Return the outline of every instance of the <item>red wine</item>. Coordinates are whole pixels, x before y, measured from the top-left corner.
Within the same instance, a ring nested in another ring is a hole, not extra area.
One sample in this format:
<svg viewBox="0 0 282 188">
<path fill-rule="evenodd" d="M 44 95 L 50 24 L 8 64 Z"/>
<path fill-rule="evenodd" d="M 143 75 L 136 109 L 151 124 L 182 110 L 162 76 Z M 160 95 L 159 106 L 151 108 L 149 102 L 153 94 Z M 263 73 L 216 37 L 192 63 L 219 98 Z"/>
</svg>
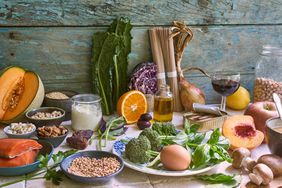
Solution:
<svg viewBox="0 0 282 188">
<path fill-rule="evenodd" d="M 212 80 L 212 85 L 215 91 L 224 96 L 228 96 L 232 94 L 239 88 L 240 84 L 238 81 L 231 80 L 225 79 L 221 79 L 217 80 Z"/>
</svg>

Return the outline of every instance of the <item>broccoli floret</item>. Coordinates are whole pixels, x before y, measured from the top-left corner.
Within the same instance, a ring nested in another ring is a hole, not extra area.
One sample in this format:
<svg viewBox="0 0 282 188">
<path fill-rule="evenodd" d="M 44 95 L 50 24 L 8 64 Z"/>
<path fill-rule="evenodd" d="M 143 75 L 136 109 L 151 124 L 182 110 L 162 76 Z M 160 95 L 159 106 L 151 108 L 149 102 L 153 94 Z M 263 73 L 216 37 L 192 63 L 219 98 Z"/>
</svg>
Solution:
<svg viewBox="0 0 282 188">
<path fill-rule="evenodd" d="M 134 138 L 129 141 L 125 148 L 125 155 L 131 162 L 138 163 L 146 163 L 150 161 L 150 159 L 158 155 L 158 152 L 151 151 L 151 146 L 150 142 L 147 137 L 143 136 L 139 136 L 138 138 Z"/>
<path fill-rule="evenodd" d="M 159 135 L 166 136 L 175 136 L 177 133 L 175 126 L 170 122 L 163 123 L 159 122 L 155 122 L 152 127 L 152 129 L 156 131 Z"/>
<path fill-rule="evenodd" d="M 141 132 L 139 136 L 146 136 L 150 142 L 151 145 L 151 149 L 154 151 L 159 151 L 161 147 L 161 140 L 158 133 L 152 129 L 151 128 L 147 128 L 145 129 Z"/>
</svg>

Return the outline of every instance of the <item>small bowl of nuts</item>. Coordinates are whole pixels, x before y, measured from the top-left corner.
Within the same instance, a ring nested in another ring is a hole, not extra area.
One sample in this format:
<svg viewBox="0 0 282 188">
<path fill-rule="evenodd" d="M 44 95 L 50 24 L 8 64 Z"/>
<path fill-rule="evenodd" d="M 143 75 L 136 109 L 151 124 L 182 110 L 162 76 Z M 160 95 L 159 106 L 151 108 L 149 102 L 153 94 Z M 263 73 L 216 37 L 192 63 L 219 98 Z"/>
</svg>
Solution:
<svg viewBox="0 0 282 188">
<path fill-rule="evenodd" d="M 55 125 L 59 125 L 64 121 L 65 117 L 65 112 L 63 109 L 55 107 L 40 107 L 42 108 L 34 109 L 33 109 L 29 111 L 25 114 L 28 120 L 32 123 L 36 125 L 37 127 Z"/>
<path fill-rule="evenodd" d="M 53 125 L 55 126 L 44 126 L 37 128 L 37 136 L 39 140 L 44 140 L 50 142 L 53 146 L 55 148 L 59 146 L 65 139 L 68 134 L 68 129 L 63 126 L 59 125 L 60 126 Z"/>
<path fill-rule="evenodd" d="M 30 123 L 24 123 L 21 122 L 17 123 L 11 123 L 8 127 L 7 125 L 4 129 L 5 134 L 10 138 L 29 138 L 33 136 L 35 132 L 36 128 L 34 124 Z"/>
</svg>

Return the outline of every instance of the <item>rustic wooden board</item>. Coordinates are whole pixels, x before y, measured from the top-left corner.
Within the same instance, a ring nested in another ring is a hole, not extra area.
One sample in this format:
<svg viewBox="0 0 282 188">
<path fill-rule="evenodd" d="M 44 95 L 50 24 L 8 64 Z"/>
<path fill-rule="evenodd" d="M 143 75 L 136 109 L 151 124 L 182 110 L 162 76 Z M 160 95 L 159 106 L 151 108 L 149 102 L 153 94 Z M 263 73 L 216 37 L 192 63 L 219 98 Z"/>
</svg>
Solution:
<svg viewBox="0 0 282 188">
<path fill-rule="evenodd" d="M 49 27 L 42 27 L 38 28 L 0 28 L 0 68 L 14 64 L 20 65 L 36 71 L 42 76 L 43 80 L 58 82 L 65 80 L 68 82 L 89 81 L 90 68 L 91 46 L 92 43 L 91 38 L 94 32 L 103 30 L 103 28 L 89 27 L 85 27 L 79 28 L 75 27 L 67 28 L 61 27 L 57 28 Z M 271 44 L 278 45 L 282 43 L 282 38 L 279 36 L 282 31 L 282 26 L 243 26 L 237 27 L 232 26 L 228 27 L 194 27 L 193 30 L 196 35 L 186 50 L 183 61 L 183 67 L 187 65 L 200 67 L 212 72 L 219 70 L 236 70 L 242 72 L 253 73 L 260 49 L 263 44 Z M 151 60 L 151 55 L 149 41 L 147 32 L 147 28 L 135 28 L 133 31 L 132 52 L 129 58 L 129 70 L 142 61 Z"/>
<path fill-rule="evenodd" d="M 160 0 L 107 0 L 78 0 L 30 0 L 26 1 L 18 0 L 1 0 L 0 7 L 0 25 L 24 26 L 63 25 L 81 25 L 79 26 L 107 25 L 111 23 L 112 19 L 122 16 L 130 18 L 134 25 L 167 25 L 176 20 L 184 20 L 193 25 L 202 24 L 282 24 L 282 13 L 281 8 L 282 4 L 282 0 Z"/>
</svg>

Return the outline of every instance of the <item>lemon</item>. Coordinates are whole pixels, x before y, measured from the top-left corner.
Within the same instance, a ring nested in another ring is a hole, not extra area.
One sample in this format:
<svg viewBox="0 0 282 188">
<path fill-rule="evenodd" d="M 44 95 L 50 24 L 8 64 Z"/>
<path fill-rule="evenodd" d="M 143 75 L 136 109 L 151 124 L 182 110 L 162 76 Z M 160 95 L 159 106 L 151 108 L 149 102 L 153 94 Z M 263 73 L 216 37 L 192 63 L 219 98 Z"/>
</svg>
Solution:
<svg viewBox="0 0 282 188">
<path fill-rule="evenodd" d="M 227 107 L 228 107 L 235 110 L 242 110 L 246 108 L 250 102 L 250 95 L 248 91 L 248 90 L 241 86 L 240 86 L 237 91 L 233 94 L 229 96 L 227 96 L 226 103 Z"/>
</svg>

